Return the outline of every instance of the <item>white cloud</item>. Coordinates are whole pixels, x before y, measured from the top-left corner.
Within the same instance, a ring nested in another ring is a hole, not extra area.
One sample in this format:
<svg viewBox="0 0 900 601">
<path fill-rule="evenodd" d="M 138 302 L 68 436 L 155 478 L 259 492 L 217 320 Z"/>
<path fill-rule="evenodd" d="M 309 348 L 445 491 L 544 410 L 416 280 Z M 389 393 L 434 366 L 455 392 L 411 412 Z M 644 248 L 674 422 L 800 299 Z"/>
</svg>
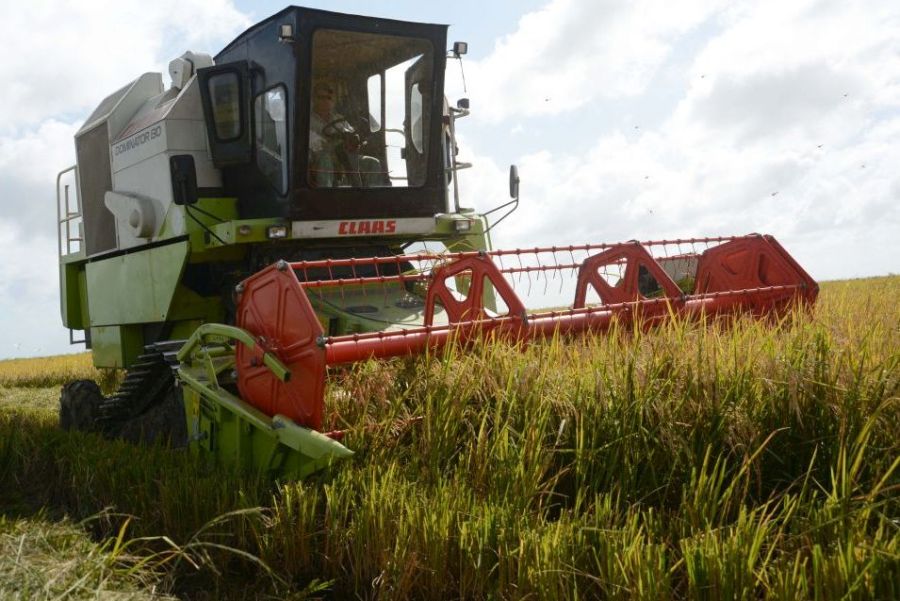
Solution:
<svg viewBox="0 0 900 601">
<path fill-rule="evenodd" d="M 607 94 L 635 95 L 636 102 L 650 100 L 664 117 L 657 128 L 624 131 L 598 129 L 586 121 L 577 133 L 565 127 L 565 136 L 549 137 L 518 159 L 522 175 L 523 206 L 494 238 L 512 246 L 686 236 L 739 234 L 757 231 L 776 235 L 816 278 L 836 278 L 900 271 L 900 177 L 895 170 L 900 158 L 900 30 L 900 8 L 889 4 L 806 2 L 743 3 L 722 13 L 703 6 L 670 28 L 652 19 L 637 27 L 626 9 L 594 17 L 598 32 L 577 37 L 561 24 L 586 21 L 595 3 L 556 2 L 523 18 L 517 31 L 499 43 L 493 54 L 480 63 L 480 84 L 490 81 L 489 95 L 505 94 L 488 117 L 521 127 L 523 116 L 548 113 L 540 118 L 552 131 L 555 121 L 588 108 Z M 661 88 L 651 80 L 652 71 L 666 67 L 682 78 L 680 95 L 654 98 Z M 527 87 L 552 85 L 573 90 L 568 103 L 534 103 L 537 95 Z M 617 26 L 634 35 L 640 49 L 629 59 L 628 50 L 605 46 L 606 24 L 613 29 L 609 39 L 618 39 Z M 593 135 L 597 141 L 582 154 L 560 139 L 583 140 Z M 585 72 L 604 73 L 603 87 L 584 79 Z M 702 38 L 690 28 L 713 15 Z M 671 62 L 674 53 L 687 53 L 680 66 Z M 618 72 L 616 63 L 634 67 L 633 73 Z M 642 5 L 636 14 L 655 14 Z M 526 130 L 539 120 L 524 120 Z M 502 177 L 491 164 L 492 178 Z"/>
<path fill-rule="evenodd" d="M 900 13 L 896 4 L 861 1 L 801 0 L 789 3 L 771 0 L 765 2 L 737 4 L 726 16 L 724 33 L 710 42 L 697 58 L 693 74 L 707 73 L 711 78 L 721 71 L 738 77 L 762 73 L 784 73 L 809 64 L 818 64 L 836 73 L 852 73 L 855 79 L 864 80 L 874 92 L 873 100 L 896 104 L 900 73 L 897 68 L 900 63 Z"/>
<path fill-rule="evenodd" d="M 600 98 L 630 97 L 643 92 L 658 69 L 671 53 L 674 40 L 701 24 L 717 12 L 722 1 L 689 1 L 674 3 L 658 0 L 647 0 L 625 3 L 612 0 L 604 1 L 553 0 L 542 9 L 522 17 L 515 32 L 499 40 L 491 54 L 484 60 L 468 64 L 473 93 L 479 108 L 478 117 L 492 122 L 516 116 L 550 115 L 577 109 Z"/>
<path fill-rule="evenodd" d="M 0 136 L 0 187 L 5 197 L 0 205 L 0 217 L 9 220 L 11 226 L 33 234 L 37 232 L 48 236 L 52 234 L 55 214 L 55 189 L 57 173 L 74 163 L 74 150 L 73 137 L 80 124 L 76 123 L 65 123 L 52 119 L 47 119 L 32 129 L 25 130 L 20 136 Z"/>
<path fill-rule="evenodd" d="M 66 161 L 71 159 L 74 149 L 73 136 L 80 124 L 62 122 L 55 119 L 47 119 L 34 128 L 17 137 L 8 136 L 0 137 L 0 170 L 15 174 L 22 183 L 33 184 L 44 184 L 48 179 L 47 171 L 55 166 L 67 166 Z"/>
<path fill-rule="evenodd" d="M 212 43 L 220 44 L 223 37 L 236 33 L 250 23 L 228 0 L 160 0 L 153 2 L 126 0 L 112 2 L 96 0 L 67 3 L 39 1 L 16 4 L 15 9 L 6 9 L 0 24 L 0 36 L 9 52 L 7 58 L 0 62 L 0 79 L 8 82 L 0 99 L 0 133 L 18 132 L 61 114 L 81 114 L 93 108 L 106 96 L 146 71 L 166 71 L 168 61 L 190 47 L 199 51 L 210 51 Z"/>
</svg>

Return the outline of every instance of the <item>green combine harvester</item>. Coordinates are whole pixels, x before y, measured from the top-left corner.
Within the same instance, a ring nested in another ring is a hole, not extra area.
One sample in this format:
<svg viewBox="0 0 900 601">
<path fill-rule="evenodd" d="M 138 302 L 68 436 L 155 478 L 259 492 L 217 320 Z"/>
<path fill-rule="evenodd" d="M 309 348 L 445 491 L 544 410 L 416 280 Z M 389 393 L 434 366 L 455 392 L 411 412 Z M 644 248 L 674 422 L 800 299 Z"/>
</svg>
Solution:
<svg viewBox="0 0 900 601">
<path fill-rule="evenodd" d="M 264 471 L 276 477 L 300 478 L 352 453 L 340 443 L 343 431 L 322 431 L 327 365 L 422 352 L 462 338 L 500 336 L 521 343 L 544 336 L 605 330 L 614 320 L 655 322 L 676 313 L 692 316 L 739 312 L 768 313 L 815 300 L 817 285 L 771 237 L 758 235 L 620 244 L 590 244 L 502 251 L 491 249 L 489 231 L 518 205 L 518 175 L 510 169 L 510 200 L 484 215 L 460 206 L 456 173 L 469 165 L 457 161 L 455 122 L 469 113 L 466 98 L 450 106 L 443 93 L 446 59 L 460 59 L 467 47 L 459 41 L 447 51 L 446 27 L 289 7 L 247 30 L 214 57 L 189 51 L 169 64 L 172 85 L 166 90 L 160 73 L 146 73 L 102 101 L 75 136 L 77 165 L 59 174 L 57 189 L 62 320 L 71 331 L 82 331 L 96 366 L 128 370 L 119 391 L 105 398 L 94 381 L 74 381 L 63 388 L 60 403 L 61 427 L 96 432 L 137 442 L 162 441 L 204 452 L 220 464 Z M 566 273 L 578 276 L 571 308 L 550 312 L 529 312 L 515 286 Z M 488 214 L 503 214 L 489 225 Z"/>
</svg>

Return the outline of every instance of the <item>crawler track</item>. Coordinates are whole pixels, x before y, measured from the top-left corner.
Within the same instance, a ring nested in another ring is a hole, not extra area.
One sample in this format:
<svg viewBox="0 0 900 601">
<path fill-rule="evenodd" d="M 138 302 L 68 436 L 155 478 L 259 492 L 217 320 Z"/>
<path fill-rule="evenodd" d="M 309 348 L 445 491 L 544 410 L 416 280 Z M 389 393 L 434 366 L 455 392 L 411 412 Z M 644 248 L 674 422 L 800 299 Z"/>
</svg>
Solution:
<svg viewBox="0 0 900 601">
<path fill-rule="evenodd" d="M 64 428 L 99 432 L 110 438 L 120 438 L 136 443 L 166 442 L 173 446 L 185 446 L 187 441 L 185 418 L 181 391 L 176 385 L 173 369 L 177 364 L 175 356 L 184 341 L 165 341 L 146 346 L 143 353 L 129 368 L 125 378 L 118 390 L 110 397 L 103 397 L 95 386 L 88 388 L 82 380 L 64 387 L 61 399 L 61 423 Z M 75 422 L 65 417 L 74 413 L 91 417 L 93 423 L 86 423 L 85 418 Z M 97 390 L 94 395 L 86 394 L 91 390 Z"/>
</svg>

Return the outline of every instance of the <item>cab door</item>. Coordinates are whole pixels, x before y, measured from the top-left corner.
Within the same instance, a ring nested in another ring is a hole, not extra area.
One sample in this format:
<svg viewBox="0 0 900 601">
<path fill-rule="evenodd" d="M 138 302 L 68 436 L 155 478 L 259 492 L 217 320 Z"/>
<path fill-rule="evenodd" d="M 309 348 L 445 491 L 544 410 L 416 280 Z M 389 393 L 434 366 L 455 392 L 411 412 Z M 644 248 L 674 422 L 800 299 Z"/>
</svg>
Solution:
<svg viewBox="0 0 900 601">
<path fill-rule="evenodd" d="M 220 168 L 231 165 L 246 164 L 251 160 L 250 87 L 249 68 L 247 61 L 240 61 L 198 69 L 197 74 L 200 87 L 200 93 L 212 157 L 215 165 Z"/>
<path fill-rule="evenodd" d="M 405 142 L 404 156 L 406 164 L 408 183 L 409 187 L 418 187 L 424 185 L 427 173 L 430 122 L 432 101 L 431 76 L 432 62 L 427 54 L 418 58 L 405 72 L 405 120 L 404 124 Z"/>
</svg>

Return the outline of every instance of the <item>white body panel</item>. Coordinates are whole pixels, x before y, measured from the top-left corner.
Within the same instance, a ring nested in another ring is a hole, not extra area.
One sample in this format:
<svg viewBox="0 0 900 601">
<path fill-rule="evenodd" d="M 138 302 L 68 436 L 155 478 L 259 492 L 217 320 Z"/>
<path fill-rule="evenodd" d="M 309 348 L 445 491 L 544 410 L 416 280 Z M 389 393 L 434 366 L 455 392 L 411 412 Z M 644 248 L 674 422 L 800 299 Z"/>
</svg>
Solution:
<svg viewBox="0 0 900 601">
<path fill-rule="evenodd" d="M 436 228 L 436 218 L 364 219 L 313 221 L 292 221 L 292 238 L 334 238 L 380 236 L 403 236 L 429 234 L 434 232 Z"/>
<path fill-rule="evenodd" d="M 93 129 L 104 122 L 108 124 L 110 140 L 116 139 L 127 126 L 137 112 L 146 102 L 147 98 L 158 96 L 164 92 L 161 73 L 146 73 L 106 99 L 94 112 L 76 134 L 76 138 L 81 135 Z"/>
<path fill-rule="evenodd" d="M 112 169 L 114 174 L 165 151 L 167 147 L 167 128 L 164 123 L 156 123 L 128 137 L 114 142 L 111 147 L 112 163 Z"/>
<path fill-rule="evenodd" d="M 222 186 L 220 171 L 214 167 L 208 147 L 206 128 L 203 117 L 197 81 L 195 77 L 174 98 L 166 99 L 173 91 L 148 99 L 124 129 L 122 135 L 111 144 L 113 192 L 123 195 L 107 201 L 107 205 L 116 216 L 116 228 L 118 248 L 123 249 L 147 243 L 157 239 L 173 201 L 173 195 L 169 160 L 172 155 L 190 154 L 194 157 L 198 188 L 217 188 Z M 168 234 L 179 235 L 184 226 L 183 219 L 170 219 Z M 141 202 L 132 202 L 128 211 L 124 207 L 127 197 L 141 198 Z M 152 211 L 152 215 L 142 214 L 135 218 L 131 211 Z M 118 207 L 114 211 L 110 203 Z"/>
</svg>

